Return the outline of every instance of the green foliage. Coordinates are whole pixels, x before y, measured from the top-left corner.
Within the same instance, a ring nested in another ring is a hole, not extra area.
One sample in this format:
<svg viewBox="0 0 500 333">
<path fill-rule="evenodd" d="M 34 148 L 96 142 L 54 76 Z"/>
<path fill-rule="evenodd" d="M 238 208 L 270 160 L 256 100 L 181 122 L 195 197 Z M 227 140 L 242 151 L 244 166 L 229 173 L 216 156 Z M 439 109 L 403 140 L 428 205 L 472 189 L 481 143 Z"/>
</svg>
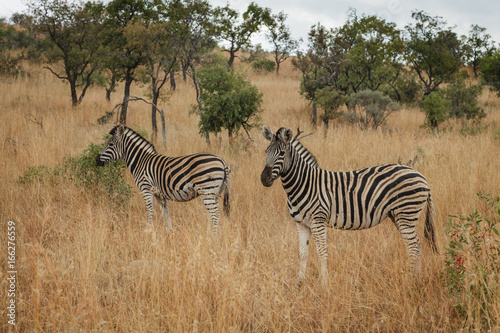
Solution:
<svg viewBox="0 0 500 333">
<path fill-rule="evenodd" d="M 418 78 L 413 72 L 403 69 L 398 77 L 394 83 L 389 87 L 383 90 L 388 90 L 388 95 L 394 100 L 407 105 L 413 105 L 421 100 L 422 92 L 422 85 L 418 83 Z"/>
<path fill-rule="evenodd" d="M 52 65 L 46 67 L 59 79 L 67 81 L 70 87 L 71 98 L 73 106 L 79 105 L 84 97 L 87 90 L 93 83 L 93 74 L 97 66 L 97 59 L 101 52 L 99 48 L 100 44 L 99 35 L 102 28 L 103 12 L 102 4 L 93 3 L 79 4 L 72 3 L 67 0 L 48 0 L 37 2 L 31 2 L 29 6 L 33 20 L 32 25 L 34 32 L 45 37 L 51 46 L 43 52 L 45 63 Z M 63 69 L 59 70 L 57 64 L 63 62 Z"/>
<path fill-rule="evenodd" d="M 229 139 L 232 140 L 234 135 L 242 128 L 246 131 L 258 125 L 259 115 L 262 111 L 261 107 L 262 103 L 262 95 L 258 90 L 242 73 L 229 70 L 225 65 L 217 64 L 212 64 L 199 70 L 198 74 L 202 89 L 201 97 L 202 107 L 199 124 L 200 130 L 200 134 L 205 135 L 208 133 L 220 133 L 223 128 L 228 130 Z"/>
<path fill-rule="evenodd" d="M 252 68 L 258 72 L 272 72 L 274 71 L 276 67 L 276 63 L 274 61 L 267 59 L 263 59 L 261 60 L 257 60 L 253 62 L 252 63 Z"/>
<path fill-rule="evenodd" d="M 474 120 L 478 121 L 486 116 L 485 110 L 478 105 L 478 98 L 482 92 L 482 87 L 478 85 L 467 85 L 466 82 L 469 76 L 464 70 L 458 73 L 451 79 L 449 84 L 444 91 L 446 96 L 451 101 L 451 107 L 449 113 L 450 117 L 458 118 L 459 119 L 464 118 L 468 120 Z"/>
<path fill-rule="evenodd" d="M 289 58 L 290 54 L 294 52 L 299 47 L 299 41 L 292 39 L 290 28 L 286 24 L 287 15 L 282 11 L 277 14 L 268 15 L 264 21 L 268 31 L 266 35 L 267 39 L 273 47 L 272 54 L 273 52 L 276 65 L 276 73 L 279 73 L 280 64 Z"/>
<path fill-rule="evenodd" d="M 267 56 L 267 52 L 263 49 L 261 44 L 259 43 L 254 46 L 252 46 L 243 50 L 244 52 L 248 53 L 248 58 L 245 59 L 246 62 L 252 63 L 259 60 L 265 60 Z"/>
<path fill-rule="evenodd" d="M 449 292 L 456 300 L 455 306 L 460 316 L 464 318 L 469 327 L 485 331 L 492 330 L 499 325 L 499 318 L 491 313 L 491 304 L 497 302 L 500 295 L 500 239 L 499 235 L 500 221 L 500 197 L 493 197 L 488 194 L 480 192 L 476 195 L 483 207 L 481 212 L 477 209 L 468 215 L 450 215 L 445 232 L 449 239 L 445 255 L 445 267 L 442 275 L 443 281 Z"/>
<path fill-rule="evenodd" d="M 359 16 L 352 10 L 346 23 L 338 29 L 328 30 L 320 24 L 313 26 L 309 34 L 309 49 L 304 53 L 299 51 L 292 64 L 302 72 L 301 87 L 301 94 L 315 105 L 316 103 L 325 110 L 324 119 L 328 119 L 331 115 L 339 112 L 332 107 L 332 101 L 340 101 L 339 95 L 343 95 L 345 101 L 353 93 L 368 89 L 373 91 L 378 90 L 386 90 L 395 81 L 402 69 L 401 56 L 404 50 L 404 44 L 394 23 L 390 23 L 376 16 Z M 333 94 L 332 98 L 326 98 L 327 93 Z"/>
<path fill-rule="evenodd" d="M 0 52 L 0 76 L 8 76 L 17 77 L 25 73 L 20 64 L 21 58 L 22 57 L 14 56 L 7 51 L 2 51 L 4 52 Z"/>
<path fill-rule="evenodd" d="M 237 10 L 230 8 L 229 3 L 224 7 L 219 7 L 215 8 L 214 13 L 215 15 L 214 20 L 218 34 L 219 40 L 230 46 L 223 50 L 229 54 L 228 64 L 231 68 L 236 57 L 236 53 L 243 48 L 248 48 L 251 44 L 251 38 L 255 33 L 259 32 L 261 27 L 268 18 L 270 14 L 270 10 L 267 8 L 262 8 L 252 1 L 248 6 L 246 10 L 241 16 Z"/>
<path fill-rule="evenodd" d="M 491 90 L 496 92 L 500 98 L 500 50 L 498 50 L 491 55 L 492 56 L 487 57 L 482 61 L 480 66 L 481 76 L 480 76 L 482 80 L 485 84 L 489 85 Z"/>
<path fill-rule="evenodd" d="M 27 185 L 31 184 L 35 182 L 42 182 L 46 181 L 55 182 L 52 178 L 53 173 L 51 169 L 46 166 L 43 165 L 39 166 L 29 166 L 24 172 L 17 180 L 16 182 L 19 184 Z"/>
<path fill-rule="evenodd" d="M 51 169 L 46 166 L 31 166 L 17 179 L 17 183 L 27 185 L 37 182 L 46 183 L 54 185 L 61 184 L 71 184 L 82 190 L 83 193 L 97 200 L 105 199 L 116 204 L 122 204 L 127 202 L 131 195 L 130 187 L 125 180 L 124 172 L 126 168 L 125 162 L 122 160 L 109 164 L 104 167 L 97 167 L 95 161 L 96 156 L 104 146 L 104 143 L 100 144 L 90 143 L 88 147 L 78 156 L 65 156 L 61 164 Z"/>
<path fill-rule="evenodd" d="M 406 26 L 406 60 L 417 74 L 425 89 L 424 95 L 426 96 L 437 89 L 442 83 L 447 82 L 450 77 L 459 70 L 462 64 L 462 59 L 463 51 L 461 48 L 461 44 L 456 34 L 449 28 L 445 28 L 446 22 L 439 16 L 433 17 L 422 11 L 416 11 L 412 13 L 412 18 L 417 22 Z"/>
<path fill-rule="evenodd" d="M 477 25 L 471 25 L 469 32 L 467 36 L 462 36 L 462 41 L 464 53 L 464 57 L 466 61 L 472 66 L 475 78 L 477 75 L 477 71 L 480 65 L 483 58 L 491 54 L 494 48 L 491 39 L 491 35 L 486 33 L 486 28 L 480 26 L 476 24 Z"/>
<path fill-rule="evenodd" d="M 439 124 L 443 123 L 448 117 L 448 111 L 451 106 L 451 101 L 447 100 L 441 91 L 434 91 L 427 96 L 423 99 L 422 104 L 423 110 L 426 115 L 426 121 L 425 126 L 427 126 L 434 130 L 438 128 Z"/>
<path fill-rule="evenodd" d="M 399 111 L 399 105 L 390 98 L 390 97 L 379 91 L 364 90 L 350 95 L 349 104 L 349 112 L 344 115 L 351 122 L 358 124 L 363 129 L 367 129 L 369 126 L 375 129 L 384 124 L 388 116 L 394 111 Z"/>
</svg>

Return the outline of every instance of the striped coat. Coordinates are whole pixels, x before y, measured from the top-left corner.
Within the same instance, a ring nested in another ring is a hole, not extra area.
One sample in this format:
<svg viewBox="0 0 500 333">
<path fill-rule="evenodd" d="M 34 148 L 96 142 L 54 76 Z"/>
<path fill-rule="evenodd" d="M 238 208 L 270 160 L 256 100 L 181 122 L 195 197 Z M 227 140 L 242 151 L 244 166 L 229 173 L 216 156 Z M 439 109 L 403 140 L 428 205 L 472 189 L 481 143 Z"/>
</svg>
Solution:
<svg viewBox="0 0 500 333">
<path fill-rule="evenodd" d="M 120 125 L 113 128 L 110 133 L 111 137 L 96 158 L 97 165 L 102 166 L 107 163 L 123 158 L 128 168 L 132 174 L 135 182 L 144 199 L 147 211 L 149 226 L 153 226 L 153 203 L 155 197 L 161 208 L 169 229 L 172 227 L 167 205 L 167 200 L 183 202 L 201 196 L 210 216 L 214 231 L 218 229 L 220 215 L 218 207 L 219 197 L 224 193 L 224 211 L 229 215 L 230 166 L 221 158 L 211 154 L 195 154 L 177 157 L 171 157 L 157 154 L 154 146 L 140 135 L 128 127 Z"/>
<path fill-rule="evenodd" d="M 427 211 L 425 229 L 425 237 L 430 241 L 432 248 L 436 251 L 433 222 L 434 214 L 433 203 L 429 187 L 424 176 L 410 167 L 395 164 L 372 167 L 349 172 L 333 172 L 319 168 L 316 161 L 311 164 L 312 156 L 294 137 L 290 129 L 280 128 L 275 134 L 264 125 L 263 130 L 264 137 L 271 142 L 266 151 L 266 164 L 261 176 L 262 185 L 271 186 L 276 179 L 280 177 L 287 197 L 287 203 L 291 217 L 298 224 L 300 260 L 299 283 L 304 279 L 309 251 L 309 240 L 312 234 L 316 244 L 324 282 L 326 283 L 327 273 L 326 227 L 350 230 L 366 229 L 377 225 L 388 217 L 392 220 L 401 234 L 412 260 L 412 266 L 418 271 L 420 264 L 420 243 L 415 229 L 417 221 L 427 205 Z"/>
</svg>

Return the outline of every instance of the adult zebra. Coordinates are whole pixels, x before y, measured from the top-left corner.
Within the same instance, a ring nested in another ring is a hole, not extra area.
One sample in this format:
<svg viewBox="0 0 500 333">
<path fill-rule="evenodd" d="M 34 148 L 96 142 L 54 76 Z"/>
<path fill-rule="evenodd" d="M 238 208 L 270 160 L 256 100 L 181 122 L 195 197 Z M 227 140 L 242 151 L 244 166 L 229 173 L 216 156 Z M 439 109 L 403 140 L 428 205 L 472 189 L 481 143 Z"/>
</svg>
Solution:
<svg viewBox="0 0 500 333">
<path fill-rule="evenodd" d="M 424 233 L 433 250 L 438 252 L 435 244 L 433 223 L 434 215 L 433 201 L 426 179 L 418 171 L 406 166 L 393 164 L 377 166 L 349 172 L 334 172 L 321 169 L 310 153 L 294 137 L 291 129 L 280 128 L 275 135 L 268 127 L 263 126 L 263 136 L 271 142 L 266 151 L 265 167 L 261 175 L 261 183 L 268 188 L 280 176 L 287 196 L 287 203 L 291 217 L 298 225 L 300 265 L 298 280 L 300 285 L 304 278 L 309 254 L 309 241 L 312 233 L 316 244 L 323 283 L 327 282 L 327 263 L 326 226 L 348 230 L 356 230 L 369 228 L 378 224 L 388 217 L 392 220 L 401 234 L 411 258 L 413 268 L 418 271 L 420 267 L 420 242 L 415 229 L 418 218 L 427 204 L 427 212 Z"/>
<path fill-rule="evenodd" d="M 202 197 L 205 206 L 209 213 L 215 232 L 218 228 L 220 215 L 218 207 L 219 198 L 224 191 L 224 212 L 229 216 L 230 168 L 226 161 L 216 155 L 208 154 L 195 154 L 177 157 L 170 157 L 158 154 L 153 145 L 140 135 L 126 126 L 118 125 L 109 132 L 112 136 L 97 156 L 96 163 L 99 167 L 123 157 L 128 168 L 134 177 L 135 182 L 145 201 L 148 217 L 149 227 L 153 228 L 153 202 L 155 197 L 161 208 L 169 229 L 172 227 L 167 205 L 167 200 L 178 201 L 182 202 L 191 200 L 198 196 Z"/>
</svg>

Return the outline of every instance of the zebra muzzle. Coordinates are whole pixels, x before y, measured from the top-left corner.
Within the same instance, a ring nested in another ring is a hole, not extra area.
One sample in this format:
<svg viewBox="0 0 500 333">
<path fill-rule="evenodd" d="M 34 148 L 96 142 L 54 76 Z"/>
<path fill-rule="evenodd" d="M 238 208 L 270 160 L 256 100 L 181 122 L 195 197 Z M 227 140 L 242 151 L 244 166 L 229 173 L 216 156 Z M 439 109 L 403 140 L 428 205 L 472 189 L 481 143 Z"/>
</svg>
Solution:
<svg viewBox="0 0 500 333">
<path fill-rule="evenodd" d="M 104 166 L 105 164 L 105 162 L 101 161 L 100 157 L 102 156 L 99 153 L 96 157 L 96 165 L 100 167 Z"/>
<path fill-rule="evenodd" d="M 274 180 L 272 177 L 272 167 L 270 167 L 266 166 L 263 171 L 261 175 L 261 181 L 264 186 L 269 187 L 273 184 Z"/>
</svg>

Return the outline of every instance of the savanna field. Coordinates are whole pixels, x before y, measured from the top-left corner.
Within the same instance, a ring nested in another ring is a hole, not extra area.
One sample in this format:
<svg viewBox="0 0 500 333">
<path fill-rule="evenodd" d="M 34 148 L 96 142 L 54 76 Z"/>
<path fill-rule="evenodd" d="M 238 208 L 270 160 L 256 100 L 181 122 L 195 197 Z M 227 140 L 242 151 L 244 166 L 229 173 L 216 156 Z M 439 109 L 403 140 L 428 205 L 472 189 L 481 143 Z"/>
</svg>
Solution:
<svg viewBox="0 0 500 333">
<path fill-rule="evenodd" d="M 444 231 L 450 214 L 467 214 L 482 206 L 474 195 L 482 190 L 498 197 L 500 188 L 499 153 L 500 99 L 485 88 L 479 101 L 487 113 L 482 129 L 474 136 L 460 133 L 461 123 L 449 120 L 442 132 L 432 133 L 421 127 L 425 115 L 417 109 L 404 108 L 392 114 L 384 128 L 363 131 L 347 124 L 334 123 L 326 133 L 321 125 L 314 129 L 310 123 L 310 106 L 299 94 L 299 75 L 287 60 L 278 75 L 246 72 L 263 95 L 263 110 L 261 122 L 275 131 L 281 126 L 316 133 L 301 140 L 318 159 L 321 167 L 334 171 L 347 171 L 385 163 L 406 163 L 418 156 L 414 167 L 427 178 L 435 201 L 437 241 L 440 254 L 434 254 L 423 238 L 423 216 L 419 222 L 417 232 L 422 241 L 422 269 L 418 278 L 412 274 L 406 250 L 397 230 L 389 220 L 374 228 L 362 231 L 328 230 L 328 257 L 329 281 L 326 289 L 321 287 L 316 250 L 313 243 L 304 284 L 300 289 L 296 285 L 299 266 L 297 230 L 286 209 L 286 197 L 279 180 L 269 189 L 260 183 L 267 143 L 258 128 L 250 132 L 253 142 L 243 133 L 231 148 L 224 132 L 221 144 L 212 136 L 210 146 L 198 133 L 198 116 L 188 114 L 195 99 L 194 89 L 179 78 L 177 90 L 161 106 L 166 114 L 167 145 L 163 147 L 160 136 L 155 146 L 160 153 L 175 156 L 198 152 L 213 152 L 229 162 L 232 170 L 231 216 L 222 215 L 218 238 L 207 231 L 208 215 L 200 198 L 186 203 L 168 202 L 174 231 L 167 232 L 159 207 L 155 206 L 156 239 L 144 231 L 147 219 L 143 200 L 127 170 L 126 179 L 132 190 L 132 198 L 120 206 L 95 197 L 68 183 L 62 184 L 38 181 L 23 185 L 17 181 L 28 167 L 42 165 L 52 168 L 61 164 L 65 156 L 77 156 L 92 143 L 101 143 L 113 124 L 98 125 L 96 120 L 122 101 L 121 86 L 107 103 L 104 88 L 92 88 L 78 108 L 72 109 L 67 85 L 40 67 L 29 67 L 30 77 L 1 79 L 0 120 L 1 157 L 0 180 L 1 268 L 0 275 L 0 331 L 38 332 L 317 332 L 447 332 L 479 330 L 479 325 L 456 309 L 456 301 L 443 282 L 444 254 L 450 238 Z M 16 326 L 6 323 L 9 282 L 7 278 L 7 221 L 14 221 L 16 229 Z M 146 130 L 151 138 L 150 106 L 141 102 L 130 103 L 127 124 L 132 128 Z M 498 323 L 500 315 L 500 294 L 494 294 L 488 301 L 488 318 Z M 131 95 L 145 97 L 146 88 L 133 84 Z"/>
</svg>

